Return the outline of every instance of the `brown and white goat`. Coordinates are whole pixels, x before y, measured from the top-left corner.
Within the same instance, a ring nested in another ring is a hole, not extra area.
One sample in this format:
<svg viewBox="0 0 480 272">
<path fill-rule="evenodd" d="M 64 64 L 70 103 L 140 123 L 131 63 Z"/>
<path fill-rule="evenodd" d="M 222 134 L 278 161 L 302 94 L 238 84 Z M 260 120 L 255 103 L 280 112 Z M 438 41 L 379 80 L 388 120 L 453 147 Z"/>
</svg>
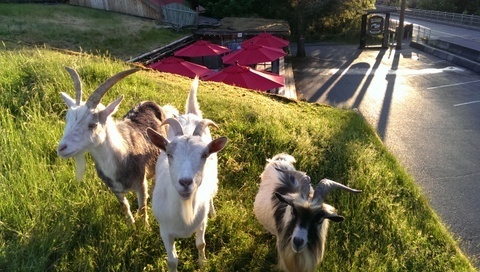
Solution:
<svg viewBox="0 0 480 272">
<path fill-rule="evenodd" d="M 147 224 L 147 215 L 146 208 L 148 196 L 148 179 L 154 177 L 156 160 L 161 150 L 151 143 L 146 134 L 146 128 L 151 127 L 166 135 L 161 123 L 166 119 L 166 112 L 154 102 L 147 101 L 138 104 L 127 113 L 121 121 L 114 120 L 112 116 L 117 110 L 124 96 L 122 96 L 105 107 L 99 102 L 104 95 L 115 83 L 140 69 L 132 69 L 121 72 L 113 76 L 101 84 L 90 96 L 86 102 L 82 102 L 82 89 L 80 77 L 76 71 L 70 68 L 66 68 L 73 80 L 76 92 L 76 98 L 74 99 L 64 92 L 61 93 L 62 99 L 69 108 L 66 117 L 66 123 L 63 136 L 58 146 L 57 153 L 62 158 L 74 158 L 76 163 L 76 177 L 80 181 L 85 170 L 85 153 L 90 152 L 95 162 L 97 174 L 115 195 L 122 206 L 123 211 L 131 223 L 136 222 L 130 210 L 130 205 L 124 194 L 130 191 L 135 191 L 138 198 L 138 211 L 143 213 L 143 219 Z"/>
<path fill-rule="evenodd" d="M 326 179 L 321 180 L 314 190 L 310 184 L 310 177 L 302 172 L 296 171 L 293 165 L 295 159 L 290 155 L 282 153 L 275 156 L 268 162 L 261 176 L 261 184 L 254 203 L 254 212 L 258 220 L 268 231 L 276 236 L 276 240 L 279 263 L 279 268 L 284 271 L 294 272 L 306 272 L 315 271 L 316 266 L 323 260 L 325 244 L 329 221 L 340 222 L 345 219 L 336 213 L 335 208 L 325 203 L 325 199 L 331 190 L 338 188 L 353 193 L 360 193 L 361 191 L 353 189 L 336 182 Z"/>
</svg>

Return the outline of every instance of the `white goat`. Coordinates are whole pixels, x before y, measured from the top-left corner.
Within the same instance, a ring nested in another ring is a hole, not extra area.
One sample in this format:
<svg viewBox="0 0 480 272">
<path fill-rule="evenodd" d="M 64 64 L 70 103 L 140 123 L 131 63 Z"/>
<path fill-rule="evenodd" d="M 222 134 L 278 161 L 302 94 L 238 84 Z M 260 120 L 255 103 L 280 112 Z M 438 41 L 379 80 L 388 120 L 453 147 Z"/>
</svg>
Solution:
<svg viewBox="0 0 480 272">
<path fill-rule="evenodd" d="M 140 69 L 132 69 L 118 73 L 101 84 L 89 98 L 86 102 L 82 102 L 82 90 L 80 78 L 77 72 L 70 68 L 66 67 L 74 82 L 76 93 L 76 99 L 72 99 L 68 94 L 62 92 L 61 96 L 69 109 L 66 116 L 66 124 L 63 136 L 57 150 L 58 155 L 63 158 L 74 157 L 76 162 L 76 176 L 79 181 L 85 172 L 85 159 L 84 154 L 89 151 L 92 155 L 98 175 L 116 196 L 122 205 L 122 210 L 133 224 L 135 220 L 130 210 L 129 202 L 124 195 L 129 191 L 136 191 L 138 199 L 138 210 L 143 212 L 144 221 L 148 222 L 146 207 L 148 196 L 148 186 L 147 179 L 153 177 L 155 173 L 155 163 L 161 151 L 149 141 L 146 134 L 147 127 L 152 127 L 166 135 L 165 131 L 161 127 L 161 122 L 167 118 L 164 110 L 154 102 L 143 102 L 137 105 L 126 114 L 122 121 L 116 121 L 112 118 L 124 96 L 122 96 L 106 107 L 100 104 L 101 97 L 117 82 L 123 78 L 139 70 Z"/>
<path fill-rule="evenodd" d="M 325 203 L 325 199 L 331 190 L 338 188 L 353 193 L 360 193 L 360 190 L 356 190 L 327 179 L 322 179 L 314 190 L 310 184 L 310 177 L 302 172 L 296 171 L 293 165 L 295 159 L 290 155 L 282 153 L 275 156 L 269 160 L 261 177 L 261 184 L 254 203 L 254 211 L 258 220 L 268 231 L 276 236 L 277 251 L 279 258 L 279 268 L 284 271 L 296 272 L 315 271 L 316 266 L 322 261 L 323 257 L 329 220 L 340 223 L 344 218 L 336 213 L 335 208 Z"/>
<path fill-rule="evenodd" d="M 200 266 L 206 261 L 205 252 L 205 232 L 209 213 L 214 214 L 213 199 L 217 192 L 218 186 L 217 167 L 218 161 L 216 153 L 223 149 L 227 142 L 227 137 L 220 137 L 213 140 L 207 126 L 211 125 L 218 127 L 214 122 L 208 119 L 202 119 L 202 115 L 197 102 L 198 76 L 192 84 L 186 107 L 186 113 L 176 119 L 170 118 L 163 122 L 169 125 L 168 139 L 151 129 L 147 129 L 147 134 L 153 143 L 163 150 L 157 161 L 156 170 L 156 180 L 152 200 L 152 209 L 156 218 L 160 225 L 160 232 L 168 257 L 168 266 L 170 271 L 177 271 L 178 259 L 174 244 L 175 238 L 188 238 L 196 231 L 196 245 L 199 255 L 198 259 Z"/>
</svg>

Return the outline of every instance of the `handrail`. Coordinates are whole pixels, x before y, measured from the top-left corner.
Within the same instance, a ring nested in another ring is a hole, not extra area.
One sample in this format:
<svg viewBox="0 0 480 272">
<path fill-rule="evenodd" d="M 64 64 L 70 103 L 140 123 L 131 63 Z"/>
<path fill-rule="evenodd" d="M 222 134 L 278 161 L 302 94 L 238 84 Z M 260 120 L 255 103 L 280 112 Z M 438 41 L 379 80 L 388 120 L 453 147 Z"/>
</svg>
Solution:
<svg viewBox="0 0 480 272">
<path fill-rule="evenodd" d="M 428 19 L 438 21 L 460 25 L 468 26 L 473 27 L 480 27 L 480 16 L 476 15 L 472 15 L 457 13 L 437 11 L 430 10 L 416 9 L 406 9 L 404 14 L 408 17 L 414 17 L 422 19 Z"/>
</svg>

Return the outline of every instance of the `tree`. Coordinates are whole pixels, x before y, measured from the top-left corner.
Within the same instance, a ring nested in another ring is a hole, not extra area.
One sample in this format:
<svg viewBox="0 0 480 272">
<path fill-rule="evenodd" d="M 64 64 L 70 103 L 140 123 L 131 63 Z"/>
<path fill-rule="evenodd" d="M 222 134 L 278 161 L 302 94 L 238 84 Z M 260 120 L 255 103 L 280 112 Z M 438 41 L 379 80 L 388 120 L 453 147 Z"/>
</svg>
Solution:
<svg viewBox="0 0 480 272">
<path fill-rule="evenodd" d="M 220 18 L 230 16 L 254 16 L 273 19 L 280 19 L 288 21 L 292 32 L 292 36 L 297 42 L 297 48 L 296 57 L 305 57 L 305 41 L 320 38 L 319 32 L 325 37 L 327 37 L 340 34 L 353 29 L 360 30 L 361 10 L 374 8 L 375 0 L 220 0 L 216 1 L 210 0 L 193 0 L 191 1 L 207 8 L 208 15 Z"/>
</svg>

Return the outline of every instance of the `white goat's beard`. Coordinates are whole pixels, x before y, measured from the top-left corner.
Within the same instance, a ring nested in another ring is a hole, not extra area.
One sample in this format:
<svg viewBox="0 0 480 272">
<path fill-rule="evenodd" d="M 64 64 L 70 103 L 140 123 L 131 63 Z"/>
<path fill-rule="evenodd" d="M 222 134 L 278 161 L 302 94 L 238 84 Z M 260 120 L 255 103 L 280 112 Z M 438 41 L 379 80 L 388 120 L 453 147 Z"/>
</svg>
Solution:
<svg viewBox="0 0 480 272">
<path fill-rule="evenodd" d="M 303 250 L 300 252 L 295 252 L 292 246 L 288 244 L 280 254 L 280 263 L 279 261 L 280 270 L 289 271 L 315 271 L 316 265 L 317 265 L 315 257 L 309 250 Z"/>
<path fill-rule="evenodd" d="M 77 181 L 81 181 L 85 172 L 86 166 L 86 164 L 85 153 L 79 153 L 73 156 L 75 161 L 76 166 L 76 170 L 75 172 Z"/>
<path fill-rule="evenodd" d="M 191 197 L 187 199 L 182 199 L 182 203 L 181 216 L 186 225 L 190 225 L 193 224 L 194 218 L 193 204 L 192 197 Z"/>
</svg>

